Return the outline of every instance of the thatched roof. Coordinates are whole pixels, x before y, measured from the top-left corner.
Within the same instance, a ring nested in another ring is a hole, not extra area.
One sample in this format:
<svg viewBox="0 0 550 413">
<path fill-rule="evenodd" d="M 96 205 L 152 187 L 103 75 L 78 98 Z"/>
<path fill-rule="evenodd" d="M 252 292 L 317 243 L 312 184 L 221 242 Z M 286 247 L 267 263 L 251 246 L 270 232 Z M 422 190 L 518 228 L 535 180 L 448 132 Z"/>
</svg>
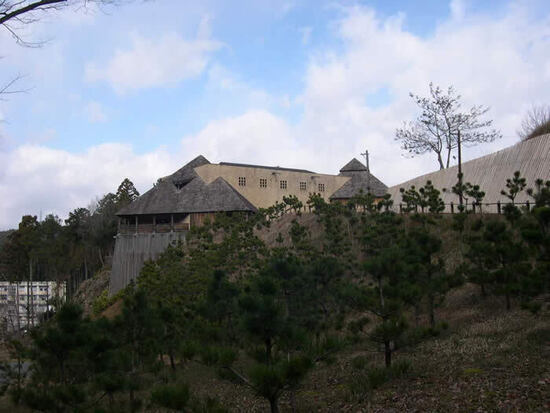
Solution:
<svg viewBox="0 0 550 413">
<path fill-rule="evenodd" d="M 367 170 L 366 166 L 355 158 L 354 158 L 344 166 L 340 171 L 340 176 L 346 176 L 352 178 L 334 193 L 330 197 L 331 200 L 340 199 L 348 199 L 362 192 L 366 194 L 369 192 L 375 196 L 380 197 L 386 194 L 388 187 Z"/>
<path fill-rule="evenodd" d="M 340 170 L 341 173 L 347 172 L 358 171 L 367 171 L 367 169 L 365 165 L 364 165 L 359 161 L 355 158 L 354 158 L 343 167 Z"/>
<path fill-rule="evenodd" d="M 208 184 L 203 181 L 193 169 L 210 162 L 203 156 L 199 156 L 171 175 L 163 178 L 151 189 L 129 205 L 118 211 L 117 215 L 122 216 L 152 214 L 177 213 L 214 212 L 229 211 L 256 211 L 255 207 L 226 181 L 221 177 Z"/>
</svg>

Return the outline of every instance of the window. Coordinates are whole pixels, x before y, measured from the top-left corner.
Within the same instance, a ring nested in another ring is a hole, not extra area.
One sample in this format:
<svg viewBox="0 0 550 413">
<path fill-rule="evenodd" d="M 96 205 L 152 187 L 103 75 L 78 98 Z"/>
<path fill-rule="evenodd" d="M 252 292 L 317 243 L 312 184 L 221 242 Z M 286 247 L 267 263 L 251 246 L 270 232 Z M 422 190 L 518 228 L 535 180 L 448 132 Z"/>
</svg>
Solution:
<svg viewBox="0 0 550 413">
<path fill-rule="evenodd" d="M 305 191 L 307 189 L 307 185 L 306 182 L 300 182 L 299 185 L 300 190 Z"/>
<path fill-rule="evenodd" d="M 266 188 L 267 186 L 267 179 L 263 178 L 260 178 L 260 185 L 259 183 L 260 188 Z"/>
<path fill-rule="evenodd" d="M 324 192 L 325 190 L 325 185 L 323 184 L 318 184 L 318 191 L 320 192 Z"/>
<path fill-rule="evenodd" d="M 246 186 L 246 177 L 239 177 L 238 180 L 238 185 L 241 186 Z"/>
<path fill-rule="evenodd" d="M 285 180 L 281 180 L 280 183 L 280 189 L 287 189 L 287 181 Z"/>
</svg>

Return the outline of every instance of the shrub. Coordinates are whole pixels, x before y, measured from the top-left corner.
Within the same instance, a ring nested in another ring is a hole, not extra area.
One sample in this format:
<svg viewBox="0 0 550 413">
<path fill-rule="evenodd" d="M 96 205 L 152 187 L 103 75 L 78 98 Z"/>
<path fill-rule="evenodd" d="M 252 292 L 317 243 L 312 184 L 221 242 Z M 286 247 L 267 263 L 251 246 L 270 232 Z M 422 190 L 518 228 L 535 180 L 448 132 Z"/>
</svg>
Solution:
<svg viewBox="0 0 550 413">
<path fill-rule="evenodd" d="M 365 356 L 356 356 L 358 357 L 354 357 L 351 361 L 352 368 L 356 370 L 364 370 L 368 363 L 368 358 Z"/>
<path fill-rule="evenodd" d="M 156 405 L 162 407 L 173 410 L 182 411 L 184 410 L 188 403 L 190 398 L 189 389 L 187 385 L 183 383 L 177 383 L 175 384 L 159 385 L 152 390 L 151 395 L 151 402 Z"/>
<path fill-rule="evenodd" d="M 104 310 L 108 307 L 109 298 L 108 295 L 108 290 L 106 289 L 102 291 L 102 292 L 99 296 L 95 298 L 92 304 L 92 310 L 93 314 L 97 316 Z"/>
<path fill-rule="evenodd" d="M 399 359 L 392 364 L 391 369 L 391 374 L 393 378 L 398 378 L 406 375 L 411 371 L 412 365 L 410 361 L 406 359 Z"/>
<path fill-rule="evenodd" d="M 377 367 L 370 369 L 367 373 L 369 384 L 370 389 L 376 389 L 382 385 L 390 379 L 391 370 L 383 367 Z"/>
<path fill-rule="evenodd" d="M 541 106 L 533 106 L 526 114 L 522 121 L 520 129 L 518 130 L 518 134 L 522 140 L 527 140 L 541 135 L 550 133 L 550 106 L 539 105 Z"/>
<path fill-rule="evenodd" d="M 108 289 L 104 289 L 98 297 L 96 297 L 92 304 L 92 311 L 93 315 L 98 316 L 106 309 L 116 302 L 118 300 L 124 297 L 128 289 L 123 289 L 114 295 L 109 298 Z"/>
</svg>

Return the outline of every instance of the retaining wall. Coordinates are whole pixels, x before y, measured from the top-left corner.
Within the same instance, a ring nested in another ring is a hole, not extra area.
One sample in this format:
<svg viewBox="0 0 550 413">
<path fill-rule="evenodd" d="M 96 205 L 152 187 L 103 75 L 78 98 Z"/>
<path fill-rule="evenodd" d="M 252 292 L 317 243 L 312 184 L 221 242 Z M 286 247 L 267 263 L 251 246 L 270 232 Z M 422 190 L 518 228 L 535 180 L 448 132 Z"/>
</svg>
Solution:
<svg viewBox="0 0 550 413">
<path fill-rule="evenodd" d="M 135 280 L 139 275 L 145 261 L 152 259 L 156 259 L 170 244 L 177 244 L 178 240 L 185 241 L 187 232 L 154 233 L 122 234 L 117 234 L 112 266 L 109 291 L 111 295 L 115 294 L 129 284 L 131 280 Z"/>
</svg>

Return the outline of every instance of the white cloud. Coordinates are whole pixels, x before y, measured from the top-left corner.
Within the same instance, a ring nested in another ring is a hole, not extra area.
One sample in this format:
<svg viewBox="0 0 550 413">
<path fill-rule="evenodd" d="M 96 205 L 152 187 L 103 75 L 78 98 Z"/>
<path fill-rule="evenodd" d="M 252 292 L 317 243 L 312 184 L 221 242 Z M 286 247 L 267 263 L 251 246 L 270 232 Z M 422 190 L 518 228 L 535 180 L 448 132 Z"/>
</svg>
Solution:
<svg viewBox="0 0 550 413">
<path fill-rule="evenodd" d="M 208 70 L 208 81 L 207 86 L 219 93 L 224 93 L 234 104 L 236 100 L 247 102 L 248 106 L 262 108 L 273 104 L 275 100 L 272 95 L 261 89 L 253 87 L 240 79 L 221 65 L 215 64 Z"/>
<path fill-rule="evenodd" d="M 0 228 L 15 225 L 22 214 L 52 211 L 61 215 L 76 207 L 87 204 L 94 195 L 115 190 L 118 183 L 127 175 L 142 190 L 149 188 L 156 179 L 171 172 L 198 154 L 204 154 L 211 162 L 232 161 L 308 168 L 319 172 L 334 173 L 351 158 L 369 148 L 373 172 L 388 184 L 395 184 L 438 167 L 431 155 L 405 160 L 398 143 L 393 140 L 395 128 L 418 113 L 407 92 L 426 94 L 429 81 L 445 86 L 452 83 L 462 95 L 465 105 L 480 104 L 491 106 L 490 116 L 506 136 L 501 141 L 465 150 L 465 156 L 471 158 L 516 143 L 515 131 L 525 110 L 533 103 L 545 102 L 550 92 L 550 13 L 533 19 L 524 3 L 512 3 L 502 14 L 476 15 L 454 2 L 455 12 L 426 38 L 405 30 L 403 15 L 380 17 L 371 9 L 364 7 L 349 8 L 335 26 L 338 48 L 317 49 L 310 59 L 304 78 L 305 85 L 300 97 L 273 96 L 249 86 L 238 77 L 214 65 L 209 72 L 210 87 L 237 95 L 249 95 L 248 108 L 241 115 L 213 120 L 198 133 L 182 138 L 182 153 L 173 154 L 161 149 L 142 155 L 135 154 L 129 146 L 115 144 L 96 146 L 83 153 L 77 154 L 30 145 L 0 150 Z M 118 53 L 100 74 L 120 92 L 177 82 L 204 71 L 212 51 L 220 46 L 200 38 L 189 42 L 173 34 L 156 42 L 139 38 L 131 50 Z M 291 123 L 268 109 L 282 98 L 294 108 L 301 104 L 302 110 Z M 164 58 L 173 54 L 185 55 L 176 49 L 180 46 L 199 62 L 174 68 Z M 384 102 L 372 105 L 382 90 L 388 97 Z M 200 29 L 201 36 L 209 36 L 207 26 Z"/>
<path fill-rule="evenodd" d="M 107 116 L 103 107 L 100 103 L 95 101 L 90 101 L 85 108 L 85 112 L 90 123 L 99 123 L 107 121 Z"/>
<path fill-rule="evenodd" d="M 15 226 L 23 214 L 37 215 L 51 213 L 66 217 L 68 212 L 78 207 L 87 206 L 93 198 L 116 190 L 119 183 L 126 177 L 130 178 L 139 190 L 143 192 L 151 187 L 158 177 L 166 175 L 179 167 L 173 156 L 161 148 L 143 155 L 134 153 L 130 145 L 114 144 L 105 144 L 89 148 L 85 153 L 75 154 L 38 145 L 25 145 L 8 152 L 0 152 L 0 197 L 2 204 L 0 211 L 0 230 Z"/>
<path fill-rule="evenodd" d="M 197 134 L 185 137 L 182 142 L 183 151 L 188 159 L 201 153 L 212 162 L 229 161 L 275 165 L 297 166 L 302 165 L 306 155 L 303 148 L 300 148 L 292 129 L 284 120 L 264 110 L 251 110 L 240 116 L 213 121 Z"/>
<path fill-rule="evenodd" d="M 162 86 L 173 85 L 198 76 L 204 71 L 213 53 L 223 47 L 220 42 L 210 39 L 210 31 L 207 19 L 203 19 L 199 27 L 196 39 L 186 40 L 176 33 L 166 34 L 158 39 L 148 39 L 137 34 L 133 36 L 131 50 L 118 50 L 110 61 L 104 64 L 90 63 L 86 66 L 85 78 L 89 81 L 106 81 L 120 94 L 135 90 Z"/>
<path fill-rule="evenodd" d="M 407 92 L 427 94 L 428 83 L 432 81 L 443 86 L 453 84 L 462 95 L 465 106 L 483 104 L 491 107 L 489 115 L 505 136 L 501 141 L 466 150 L 466 157 L 474 157 L 517 142 L 515 131 L 524 110 L 533 101 L 541 101 L 550 91 L 546 69 L 550 61 L 547 51 L 550 47 L 550 14 L 533 18 L 524 6 L 513 3 L 502 15 L 471 16 L 455 1 L 455 15 L 438 25 L 434 33 L 428 37 L 421 37 L 405 30 L 403 23 L 405 16 L 398 15 L 383 19 L 370 8 L 362 7 L 349 8 L 337 26 L 336 34 L 342 39 L 344 47 L 342 51 L 326 50 L 312 57 L 306 75 L 306 87 L 301 99 L 304 109 L 300 133 L 310 147 L 315 140 L 320 151 L 329 151 L 338 155 L 339 161 L 358 154 L 361 149 L 368 147 L 373 156 L 373 171 L 389 184 L 395 184 L 421 172 L 428 172 L 437 167 L 432 156 L 402 160 L 402 151 L 393 139 L 395 129 L 403 120 L 412 119 L 417 112 Z M 367 96 L 377 93 L 382 87 L 393 99 L 381 107 L 366 104 Z M 456 22 L 457 12 L 462 13 L 460 24 Z"/>
<path fill-rule="evenodd" d="M 430 80 L 443 86 L 453 84 L 463 96 L 464 105 L 483 104 L 491 107 L 489 115 L 504 134 L 502 141 L 465 149 L 465 159 L 472 158 L 516 143 L 515 131 L 524 111 L 532 102 L 542 101 L 550 92 L 547 72 L 550 62 L 547 52 L 550 47 L 550 14 L 534 20 L 525 7 L 513 3 L 506 12 L 496 16 L 471 16 L 460 1 L 451 3 L 453 13 L 447 21 L 442 21 L 430 37 L 421 37 L 404 29 L 405 16 L 400 14 L 383 19 L 368 7 L 349 7 L 336 26 L 335 35 L 341 39 L 344 48 L 321 50 L 311 57 L 305 77 L 305 88 L 299 99 L 304 112 L 295 125 L 266 111 L 249 110 L 244 115 L 212 122 L 196 135 L 184 139 L 184 150 L 190 154 L 203 153 L 217 161 L 224 160 L 306 167 L 320 172 L 335 173 L 350 159 L 369 149 L 372 171 L 390 186 L 438 167 L 432 154 L 408 160 L 394 138 L 395 129 L 405 120 L 411 119 L 418 113 L 407 92 L 427 94 Z M 381 89 L 389 96 L 386 103 L 368 105 L 370 95 L 375 100 Z"/>
</svg>

